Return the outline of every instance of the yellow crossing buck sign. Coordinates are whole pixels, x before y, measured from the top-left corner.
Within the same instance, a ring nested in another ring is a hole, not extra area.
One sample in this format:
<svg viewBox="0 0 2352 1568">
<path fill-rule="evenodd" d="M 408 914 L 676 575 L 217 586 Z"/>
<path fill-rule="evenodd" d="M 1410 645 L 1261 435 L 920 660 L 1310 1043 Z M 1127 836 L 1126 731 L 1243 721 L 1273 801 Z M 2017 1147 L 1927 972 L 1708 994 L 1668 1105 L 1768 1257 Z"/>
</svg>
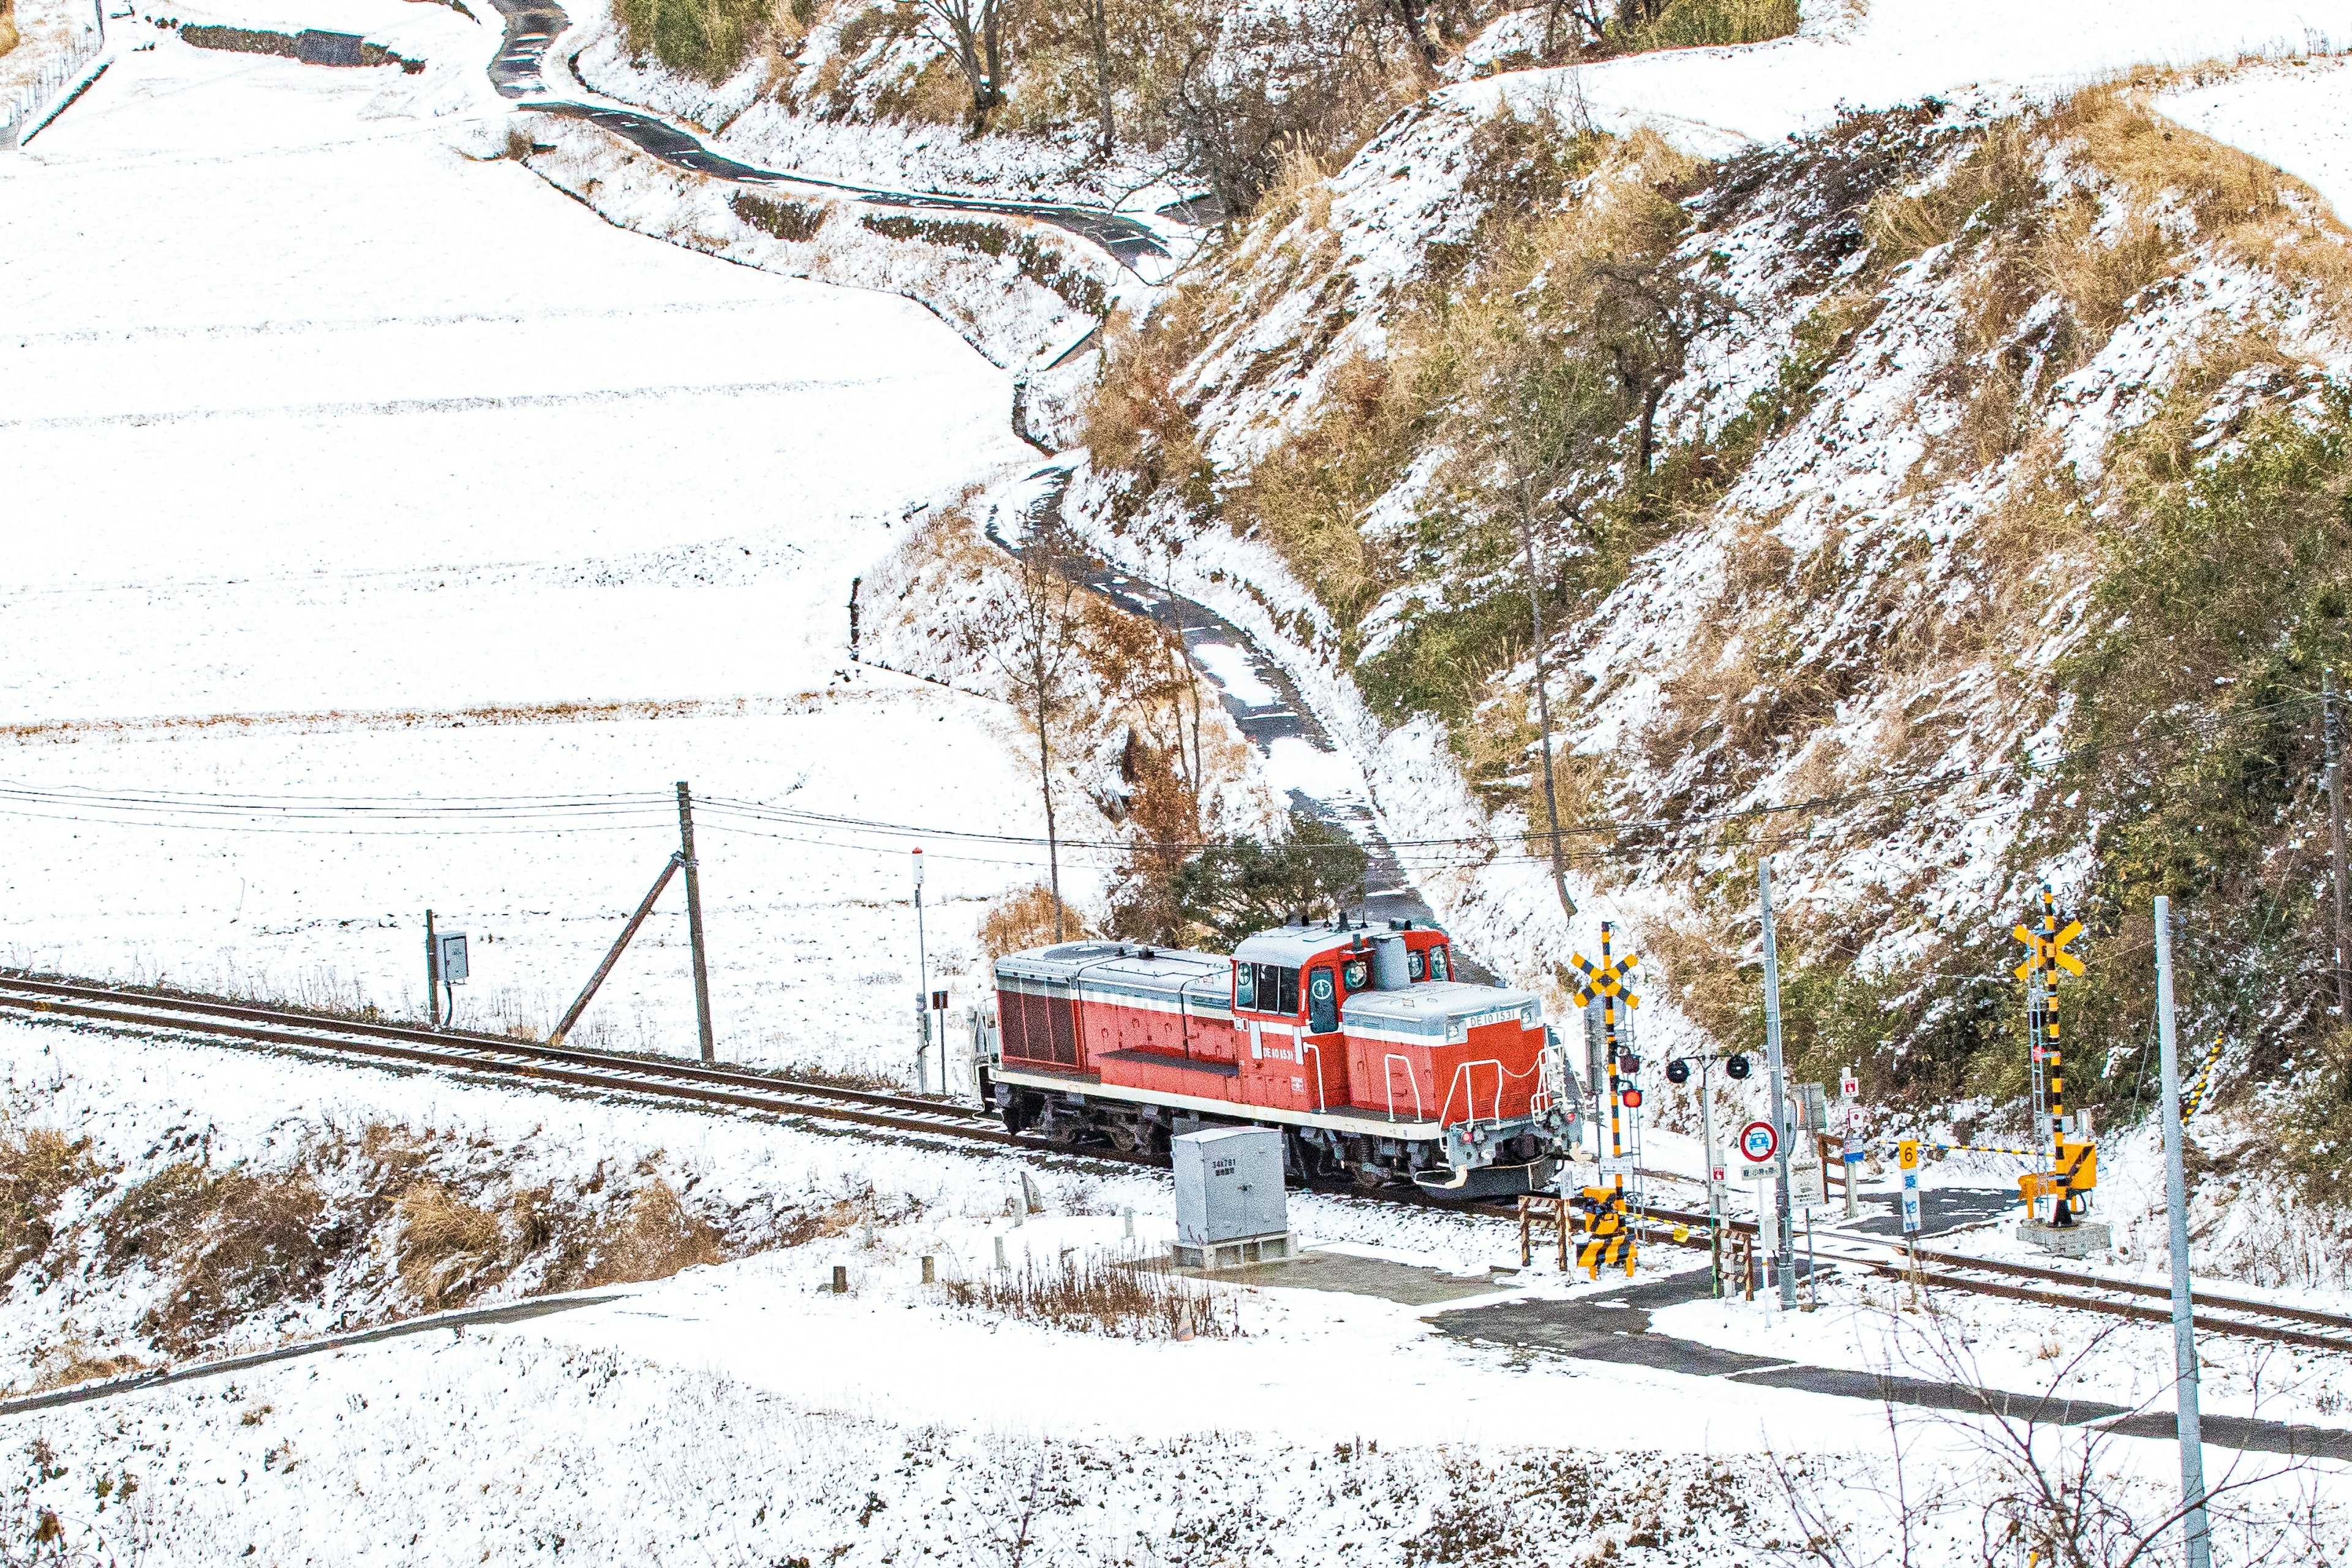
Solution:
<svg viewBox="0 0 2352 1568">
<path fill-rule="evenodd" d="M 2054 914 L 2045 912 L 2042 922 L 2043 930 L 2038 932 L 2021 923 L 2013 928 L 2012 936 L 2027 947 L 2027 957 L 2013 973 L 2023 981 L 2037 968 L 2059 968 L 2079 978 L 2086 973 L 2083 962 L 2063 950 L 2084 930 L 2080 921 L 2071 921 L 2059 930 Z"/>
<path fill-rule="evenodd" d="M 1589 1005 L 1595 997 L 1622 998 L 1629 1008 L 1638 1007 L 1639 998 L 1630 988 L 1630 973 L 1639 962 L 1638 955 L 1629 954 L 1622 959 L 1612 959 L 1609 953 L 1609 935 L 1604 931 L 1602 962 L 1597 966 L 1580 952 L 1571 952 L 1571 962 L 1586 977 L 1585 984 L 1573 994 L 1574 1004 L 1580 1007 Z"/>
</svg>

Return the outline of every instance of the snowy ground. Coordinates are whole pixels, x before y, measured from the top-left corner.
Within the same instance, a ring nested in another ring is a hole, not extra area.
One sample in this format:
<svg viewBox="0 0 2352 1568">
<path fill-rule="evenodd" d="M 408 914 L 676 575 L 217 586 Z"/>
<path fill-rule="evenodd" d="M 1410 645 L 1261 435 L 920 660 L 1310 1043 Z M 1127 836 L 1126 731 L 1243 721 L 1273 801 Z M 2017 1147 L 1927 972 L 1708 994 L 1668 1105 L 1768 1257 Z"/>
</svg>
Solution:
<svg viewBox="0 0 2352 1568">
<path fill-rule="evenodd" d="M 1712 157 L 1827 125 L 1841 110 L 1883 109 L 1931 97 L 1998 102 L 2015 94 L 2045 100 L 2138 66 L 2179 69 L 2249 57 L 2297 58 L 2352 47 L 2352 8 L 2325 0 L 2251 0 L 2226 7 L 2132 0 L 2082 0 L 2056 10 L 2027 0 L 2004 0 L 1958 9 L 1929 0 L 1878 0 L 1851 8 L 1834 1 L 1809 6 L 1808 25 L 1796 37 L 1748 47 L 1660 52 L 1585 67 L 1507 74 L 1445 89 L 1437 100 L 1480 112 L 1507 94 L 1518 106 L 1546 100 L 1612 131 L 1649 123 L 1693 153 Z"/>
<path fill-rule="evenodd" d="M 670 786 L 868 818 L 1027 835 L 1036 812 L 992 706 L 910 680 L 845 669 L 851 581 L 895 546 L 908 514 L 1030 456 L 1008 431 L 1008 380 L 911 302 L 779 279 L 614 230 L 511 163 L 461 156 L 425 79 L 194 50 L 169 37 L 131 55 L 0 180 L 1 274 L 20 332 L 0 396 L 14 512 L 72 521 L 14 539 L 0 677 L 0 777 L 50 797 L 18 805 L 0 953 L 80 973 L 267 982 L 420 1010 L 422 911 L 497 941 L 477 948 L 467 1014 L 551 1024 L 676 841 Z M 812 844 L 824 835 L 709 812 L 700 834 L 720 1037 L 743 1058 L 901 1070 L 916 958 L 902 839 Z M 180 806 L 115 813 L 53 797 L 68 791 L 256 797 L 637 796 L 614 816 L 297 823 Z M 598 1009 L 612 1037 L 661 1047 L 691 1043 L 677 893 Z M 1035 876 L 1026 850 L 933 847 L 932 936 L 961 1006 L 980 900 Z"/>
</svg>

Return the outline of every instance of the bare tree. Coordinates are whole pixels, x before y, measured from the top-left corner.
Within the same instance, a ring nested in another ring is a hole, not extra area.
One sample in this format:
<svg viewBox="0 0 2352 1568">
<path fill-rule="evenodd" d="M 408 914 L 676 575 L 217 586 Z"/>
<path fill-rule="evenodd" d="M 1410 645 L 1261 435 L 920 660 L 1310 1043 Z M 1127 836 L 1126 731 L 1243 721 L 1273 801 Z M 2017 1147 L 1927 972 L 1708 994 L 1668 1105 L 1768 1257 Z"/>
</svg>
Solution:
<svg viewBox="0 0 2352 1568">
<path fill-rule="evenodd" d="M 1727 325 L 1739 309 L 1729 297 L 1706 279 L 1692 277 L 1671 249 L 1634 261 L 1592 263 L 1589 269 L 1595 290 L 1591 321 L 1595 342 L 1610 357 L 1622 393 L 1635 409 L 1636 435 L 1633 470 L 1636 478 L 1650 474 L 1654 456 L 1656 414 L 1663 396 L 1687 369 L 1689 349 L 1701 336 Z"/>
<path fill-rule="evenodd" d="M 1107 162 L 1112 157 L 1115 142 L 1114 102 L 1115 99 L 1114 71 L 1107 0 L 1082 0 L 1082 7 L 1094 68 L 1097 103 L 1098 155 Z"/>
<path fill-rule="evenodd" d="M 1004 67 L 1003 43 L 1005 0 L 919 0 L 924 27 L 950 55 L 965 77 L 972 96 L 972 121 L 982 127 L 1003 99 Z"/>
<path fill-rule="evenodd" d="M 1532 630 L 1541 763 L 1539 773 L 1552 876 L 1564 915 L 1573 918 L 1578 909 L 1566 886 L 1563 834 L 1556 792 L 1548 640 L 1543 608 L 1547 579 L 1545 538 L 1580 518 L 1592 489 L 1608 470 L 1607 440 L 1619 423 L 1609 388 L 1591 363 L 1571 355 L 1548 333 L 1533 328 L 1512 338 L 1491 363 L 1481 401 L 1489 413 L 1482 444 L 1500 479 L 1521 542 Z"/>
<path fill-rule="evenodd" d="M 1011 700 L 1035 732 L 1041 794 L 1045 822 L 1055 942 L 1065 940 L 1065 910 L 1058 879 L 1058 838 L 1054 778 L 1056 737 L 1068 721 L 1080 691 L 1081 633 L 1087 607 L 1084 592 L 1069 570 L 1072 552 L 1055 504 L 1049 503 L 1039 510 L 1000 591 L 966 634 L 975 651 L 983 652 L 1005 679 Z"/>
</svg>

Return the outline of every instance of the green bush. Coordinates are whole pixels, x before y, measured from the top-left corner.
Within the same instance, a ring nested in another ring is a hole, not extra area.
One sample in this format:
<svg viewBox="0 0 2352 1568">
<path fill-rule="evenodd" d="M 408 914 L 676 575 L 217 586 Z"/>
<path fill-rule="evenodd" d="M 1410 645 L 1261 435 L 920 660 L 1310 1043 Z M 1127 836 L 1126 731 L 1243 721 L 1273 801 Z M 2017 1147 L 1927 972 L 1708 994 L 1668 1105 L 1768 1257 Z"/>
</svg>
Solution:
<svg viewBox="0 0 2352 1568">
<path fill-rule="evenodd" d="M 766 0 L 620 0 L 618 14 L 629 48 L 641 57 L 649 55 L 667 66 L 711 82 L 722 81 L 738 70 L 768 26 L 771 9 Z"/>
<path fill-rule="evenodd" d="M 1672 0 L 1654 21 L 1641 22 L 1622 34 L 1612 26 L 1608 39 L 1629 51 L 1751 44 L 1792 35 L 1801 21 L 1797 0 Z"/>
<path fill-rule="evenodd" d="M 2202 395 L 2187 393 L 2124 454 L 2144 475 L 2105 531 L 2109 563 L 2095 591 L 2093 632 L 2056 672 L 2074 706 L 2069 747 L 2043 796 L 2061 803 L 2020 846 L 2025 863 L 2087 836 L 2095 858 L 2085 921 L 2092 975 L 2067 989 L 2079 1047 L 2113 1055 L 2115 1081 L 2135 1085 L 2146 1071 L 2153 1014 L 2152 898 L 2172 898 L 2184 1041 L 2209 1041 L 2219 1029 L 2252 1042 L 2251 1066 L 2261 1079 L 2324 1055 L 2334 1029 L 2325 890 L 2327 868 L 2316 693 L 2325 669 L 2343 669 L 2352 636 L 2352 398 L 2332 389 L 2300 408 L 2254 416 L 2221 458 L 2200 462 Z"/>
</svg>

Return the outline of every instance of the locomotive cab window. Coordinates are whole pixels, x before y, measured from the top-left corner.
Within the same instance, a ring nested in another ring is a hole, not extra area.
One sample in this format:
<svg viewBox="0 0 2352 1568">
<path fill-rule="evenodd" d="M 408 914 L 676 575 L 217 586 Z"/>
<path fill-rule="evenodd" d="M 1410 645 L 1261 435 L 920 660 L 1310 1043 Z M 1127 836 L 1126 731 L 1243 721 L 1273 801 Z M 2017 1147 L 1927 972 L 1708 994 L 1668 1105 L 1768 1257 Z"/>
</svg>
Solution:
<svg viewBox="0 0 2352 1568">
<path fill-rule="evenodd" d="M 1300 972 L 1297 968 L 1266 964 L 1240 963 L 1236 965 L 1235 1006 L 1255 1011 L 1295 1016 L 1300 1008 Z"/>
<path fill-rule="evenodd" d="M 1444 981 L 1450 979 L 1447 948 L 1442 944 L 1430 948 L 1428 962 L 1430 976 L 1433 980 Z"/>
<path fill-rule="evenodd" d="M 1307 1000 L 1308 1015 L 1308 1029 L 1310 1033 L 1328 1033 L 1339 1028 L 1339 1005 L 1333 973 L 1329 967 L 1318 967 L 1307 972 Z"/>
</svg>

